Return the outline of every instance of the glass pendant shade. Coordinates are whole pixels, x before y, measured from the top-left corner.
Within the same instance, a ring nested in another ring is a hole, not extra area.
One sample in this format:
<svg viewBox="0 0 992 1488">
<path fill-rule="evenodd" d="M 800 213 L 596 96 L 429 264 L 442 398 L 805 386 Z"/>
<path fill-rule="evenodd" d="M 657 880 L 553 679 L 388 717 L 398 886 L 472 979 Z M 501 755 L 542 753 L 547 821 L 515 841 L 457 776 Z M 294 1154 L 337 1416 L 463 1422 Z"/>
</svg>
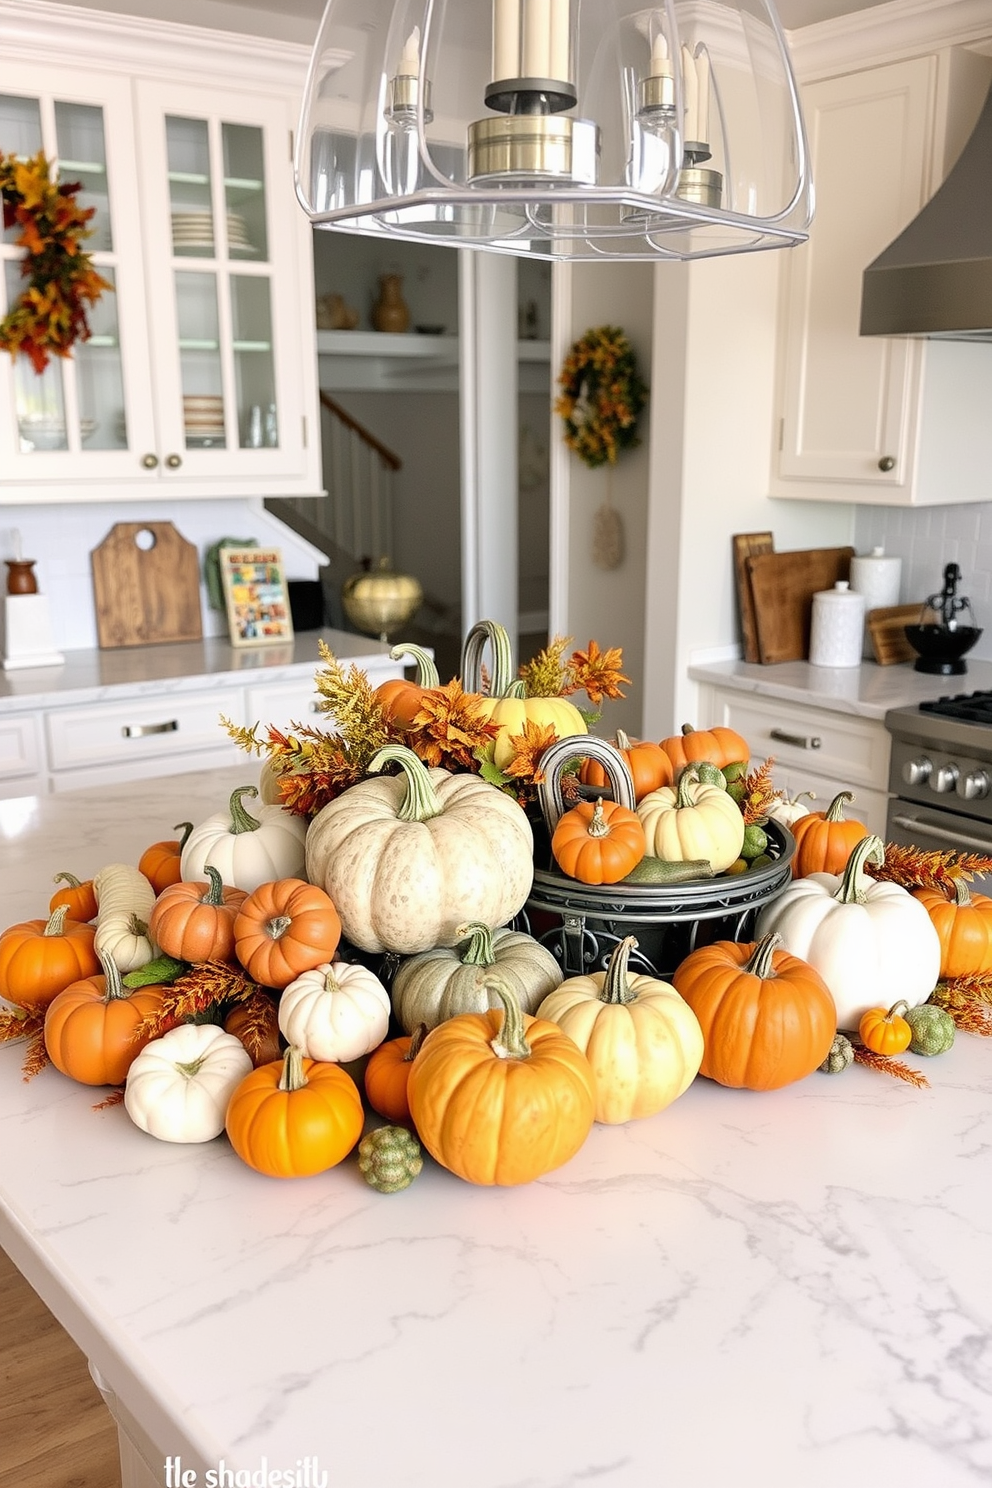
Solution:
<svg viewBox="0 0 992 1488">
<path fill-rule="evenodd" d="M 652 8 L 622 0 L 328 0 L 312 56 L 297 139 L 296 192 L 315 226 L 401 239 L 439 242 L 553 259 L 683 259 L 786 246 L 804 240 L 813 213 L 805 134 L 790 58 L 772 0 L 666 0 Z"/>
</svg>

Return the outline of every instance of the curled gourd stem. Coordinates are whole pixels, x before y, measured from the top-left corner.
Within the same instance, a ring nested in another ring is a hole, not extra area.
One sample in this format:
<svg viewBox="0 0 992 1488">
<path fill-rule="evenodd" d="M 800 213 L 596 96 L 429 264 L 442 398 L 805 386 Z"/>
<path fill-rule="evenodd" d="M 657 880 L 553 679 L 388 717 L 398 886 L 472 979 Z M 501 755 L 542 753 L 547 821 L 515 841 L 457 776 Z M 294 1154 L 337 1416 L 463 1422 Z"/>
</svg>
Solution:
<svg viewBox="0 0 992 1488">
<path fill-rule="evenodd" d="M 621 940 L 614 949 L 608 962 L 604 984 L 599 1000 L 604 1003 L 615 1004 L 624 1004 L 633 1000 L 636 994 L 631 989 L 628 978 L 628 968 L 630 953 L 639 946 L 636 937 L 628 936 Z"/>
<path fill-rule="evenodd" d="M 193 829 L 193 822 L 186 821 L 173 826 L 173 831 L 178 831 L 182 833 L 178 843 L 180 853 L 185 846 L 190 835 Z"/>
<path fill-rule="evenodd" d="M 689 792 L 689 786 L 693 784 L 698 785 L 700 781 L 698 764 L 688 764 L 680 773 L 677 785 L 676 807 L 679 809 L 696 804 Z"/>
<path fill-rule="evenodd" d="M 839 887 L 832 896 L 838 903 L 865 903 L 865 891 L 871 881 L 863 869 L 868 861 L 878 866 L 884 865 L 885 855 L 884 844 L 878 836 L 868 835 L 860 840 L 853 849 L 847 863 Z"/>
<path fill-rule="evenodd" d="M 502 1025 L 497 1035 L 490 1041 L 490 1045 L 497 1057 L 505 1059 L 528 1059 L 532 1051 L 524 1033 L 524 1015 L 517 998 L 501 977 L 491 974 L 482 981 L 483 987 L 496 993 L 503 1005 L 504 1015 Z"/>
<path fill-rule="evenodd" d="M 282 1071 L 277 1088 L 281 1091 L 292 1092 L 301 1089 L 308 1084 L 302 1063 L 303 1057 L 302 1051 L 298 1046 L 290 1045 L 285 1052 Z"/>
<path fill-rule="evenodd" d="M 783 943 L 783 937 L 777 932 L 772 932 L 757 943 L 742 971 L 756 976 L 762 980 L 768 980 L 776 975 L 773 965 L 773 958 L 775 950 Z"/>
<path fill-rule="evenodd" d="M 211 865 L 205 865 L 204 871 L 210 880 L 207 892 L 200 899 L 200 903 L 212 906 L 220 906 L 224 904 L 222 879 L 218 870 Z"/>
<path fill-rule="evenodd" d="M 489 695 L 494 698 L 505 698 L 512 681 L 512 650 L 509 637 L 504 627 L 491 620 L 481 620 L 474 625 L 466 638 L 463 654 L 463 670 L 465 691 L 477 692 L 480 686 L 482 655 L 487 641 L 492 646 L 493 668 Z"/>
<path fill-rule="evenodd" d="M 253 797 L 259 795 L 256 786 L 250 785 L 235 789 L 230 798 L 229 808 L 231 819 L 231 824 L 229 831 L 231 835 L 239 835 L 245 832 L 259 830 L 260 822 L 249 814 L 241 798 L 246 795 Z"/>
<path fill-rule="evenodd" d="M 68 914 L 69 905 L 63 904 L 58 906 L 51 914 L 43 932 L 43 937 L 58 937 L 65 934 L 65 924 Z"/>
<path fill-rule="evenodd" d="M 427 768 L 417 755 L 404 744 L 387 744 L 377 751 L 366 767 L 370 773 L 379 773 L 385 764 L 397 762 L 404 772 L 406 788 L 403 800 L 396 814 L 397 820 L 405 822 L 421 822 L 442 814 L 443 810 L 432 784 Z"/>
<path fill-rule="evenodd" d="M 69 872 L 61 872 L 54 875 L 53 880 L 54 884 L 64 883 L 67 888 L 80 888 L 83 884 L 76 876 Z"/>
<path fill-rule="evenodd" d="M 843 810 L 845 804 L 851 804 L 855 799 L 854 794 L 848 791 L 842 791 L 837 794 L 831 802 L 824 814 L 824 820 L 833 823 L 845 821 Z"/>
<path fill-rule="evenodd" d="M 602 798 L 597 798 L 592 816 L 586 828 L 587 835 L 596 839 L 608 836 L 610 832 L 610 827 L 604 816 Z"/>
<path fill-rule="evenodd" d="M 470 936 L 468 947 L 461 959 L 462 964 L 486 967 L 493 965 L 496 959 L 493 947 L 492 930 L 487 924 L 480 922 L 470 922 L 458 927 L 456 934 L 459 941 Z"/>
<path fill-rule="evenodd" d="M 415 685 L 425 688 L 437 688 L 440 682 L 439 673 L 432 657 L 421 647 L 411 643 L 402 643 L 393 647 L 390 652 L 391 659 L 399 660 L 408 655 L 416 661 L 417 667 Z"/>
<path fill-rule="evenodd" d="M 520 700 L 526 700 L 527 695 L 525 682 L 521 679 L 517 679 L 510 684 L 503 695 L 506 698 L 510 698 Z"/>
</svg>

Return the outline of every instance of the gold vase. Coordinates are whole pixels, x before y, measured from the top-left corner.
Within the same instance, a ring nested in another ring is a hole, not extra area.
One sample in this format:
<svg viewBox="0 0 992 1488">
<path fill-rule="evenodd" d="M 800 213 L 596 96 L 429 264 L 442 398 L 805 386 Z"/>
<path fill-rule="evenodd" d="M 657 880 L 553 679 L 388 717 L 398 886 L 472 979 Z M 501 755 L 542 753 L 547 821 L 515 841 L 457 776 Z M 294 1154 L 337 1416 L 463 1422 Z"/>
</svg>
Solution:
<svg viewBox="0 0 992 1488">
<path fill-rule="evenodd" d="M 394 573 L 388 557 L 383 557 L 375 569 L 363 569 L 348 577 L 342 589 L 342 604 L 349 621 L 362 633 L 377 636 L 383 643 L 388 641 L 390 632 L 401 628 L 414 616 L 423 602 L 423 590 L 416 577 Z"/>
<path fill-rule="evenodd" d="M 373 326 L 378 332 L 403 333 L 408 330 L 410 321 L 410 312 L 402 293 L 402 277 L 398 274 L 385 274 L 379 277 L 379 296 L 373 307 L 371 317 Z"/>
</svg>

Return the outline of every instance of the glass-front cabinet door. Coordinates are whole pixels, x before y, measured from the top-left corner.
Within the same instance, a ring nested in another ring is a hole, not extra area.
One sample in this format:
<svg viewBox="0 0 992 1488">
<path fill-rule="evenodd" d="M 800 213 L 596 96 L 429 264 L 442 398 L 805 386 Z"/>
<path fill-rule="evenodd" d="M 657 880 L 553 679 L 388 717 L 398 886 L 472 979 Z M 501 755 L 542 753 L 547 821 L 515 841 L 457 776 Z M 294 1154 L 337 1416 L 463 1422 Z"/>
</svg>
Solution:
<svg viewBox="0 0 992 1488">
<path fill-rule="evenodd" d="M 72 482 L 62 496 L 94 499 L 88 483 L 111 481 L 116 494 L 152 494 L 167 482 L 180 494 L 231 495 L 319 487 L 317 439 L 314 352 L 305 332 L 312 323 L 309 234 L 293 193 L 288 100 L 144 80 L 70 74 L 48 67 L 17 70 L 16 80 L 0 81 L 0 150 L 23 157 L 42 152 L 57 163 L 61 179 L 81 182 L 80 203 L 96 208 L 87 248 L 110 288 L 89 313 L 91 336 L 38 374 L 26 358 L 0 355 L 0 500 L 16 500 L 43 484 Z M 0 238 L 0 306 L 5 314 L 20 293 L 22 257 L 10 228 Z"/>
</svg>

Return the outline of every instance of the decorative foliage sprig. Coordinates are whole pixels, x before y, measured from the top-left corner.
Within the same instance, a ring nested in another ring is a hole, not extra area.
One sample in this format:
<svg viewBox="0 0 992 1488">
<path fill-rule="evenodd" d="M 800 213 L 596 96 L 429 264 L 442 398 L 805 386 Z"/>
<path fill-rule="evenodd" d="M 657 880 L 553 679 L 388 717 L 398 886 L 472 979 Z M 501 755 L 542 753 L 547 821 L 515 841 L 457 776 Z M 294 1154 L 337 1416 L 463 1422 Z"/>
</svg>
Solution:
<svg viewBox="0 0 992 1488">
<path fill-rule="evenodd" d="M 954 880 L 963 878 L 969 881 L 977 874 L 982 875 L 992 872 L 992 857 L 980 854 L 962 853 L 952 850 L 923 850 L 890 842 L 885 844 L 885 857 L 883 865 L 865 864 L 866 872 L 876 879 L 895 883 L 907 889 L 926 888 L 945 893 L 951 900 L 954 896 Z"/>
<path fill-rule="evenodd" d="M 92 234 L 87 225 L 96 208 L 80 208 L 76 199 L 81 183 L 63 184 L 52 181 L 48 162 L 42 152 L 27 160 L 0 154 L 0 183 L 4 228 L 20 227 L 15 243 L 26 250 L 21 272 L 28 283 L 0 325 L 0 346 L 15 358 L 21 352 L 28 357 L 37 373 L 43 372 L 52 355 L 67 357 L 76 341 L 90 338 L 86 307 L 95 304 L 112 286 L 93 266 L 92 256 L 81 249 L 81 242 Z"/>
<path fill-rule="evenodd" d="M 573 345 L 563 363 L 558 379 L 561 391 L 555 403 L 555 411 L 565 423 L 565 443 L 591 468 L 616 464 L 619 453 L 638 444 L 636 424 L 649 392 L 638 372 L 633 349 L 625 333 L 618 327 L 606 325 L 589 331 Z"/>
</svg>

